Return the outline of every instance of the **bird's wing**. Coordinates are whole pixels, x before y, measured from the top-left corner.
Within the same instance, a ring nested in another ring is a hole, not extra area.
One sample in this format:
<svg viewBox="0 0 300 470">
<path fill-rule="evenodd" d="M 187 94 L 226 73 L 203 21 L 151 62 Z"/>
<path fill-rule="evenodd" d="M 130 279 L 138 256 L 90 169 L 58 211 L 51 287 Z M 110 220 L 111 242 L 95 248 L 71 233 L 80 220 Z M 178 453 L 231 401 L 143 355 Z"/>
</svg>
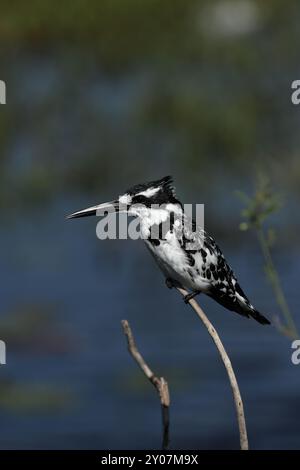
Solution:
<svg viewBox="0 0 300 470">
<path fill-rule="evenodd" d="M 232 307 L 236 307 L 236 303 L 245 304 L 245 307 L 251 308 L 251 304 L 239 285 L 233 271 L 227 262 L 221 250 L 213 238 L 208 235 L 203 229 L 196 227 L 193 221 L 188 220 L 188 223 L 185 223 L 182 232 L 182 237 L 180 241 L 182 248 L 186 251 L 186 255 L 189 260 L 191 265 L 194 264 L 202 279 L 208 281 L 209 285 L 209 292 L 206 292 L 215 298 L 215 300 L 228 303 L 227 308 L 230 308 L 230 304 L 233 303 Z"/>
</svg>

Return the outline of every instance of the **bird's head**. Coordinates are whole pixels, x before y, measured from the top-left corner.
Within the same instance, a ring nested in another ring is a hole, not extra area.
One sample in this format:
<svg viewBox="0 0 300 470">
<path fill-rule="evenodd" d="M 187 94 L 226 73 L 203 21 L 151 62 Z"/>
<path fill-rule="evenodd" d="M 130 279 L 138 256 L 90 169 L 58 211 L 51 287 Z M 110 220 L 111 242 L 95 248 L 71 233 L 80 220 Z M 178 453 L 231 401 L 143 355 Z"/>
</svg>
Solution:
<svg viewBox="0 0 300 470">
<path fill-rule="evenodd" d="M 175 189 L 173 185 L 173 181 L 171 176 L 167 176 L 161 179 L 143 184 L 135 185 L 129 189 L 116 200 L 102 204 L 96 205 L 69 215 L 67 218 L 76 218 L 94 215 L 102 215 L 106 212 L 124 212 L 134 216 L 142 217 L 148 214 L 150 210 L 158 210 L 175 211 L 182 208 L 180 201 L 176 199 Z"/>
</svg>

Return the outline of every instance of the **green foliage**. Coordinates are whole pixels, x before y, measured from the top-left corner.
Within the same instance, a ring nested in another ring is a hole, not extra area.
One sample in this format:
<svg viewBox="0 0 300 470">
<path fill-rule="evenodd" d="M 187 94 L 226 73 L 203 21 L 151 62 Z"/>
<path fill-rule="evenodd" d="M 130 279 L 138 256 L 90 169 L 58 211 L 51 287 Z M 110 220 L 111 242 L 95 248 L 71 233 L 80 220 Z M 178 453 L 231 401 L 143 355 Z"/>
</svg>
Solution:
<svg viewBox="0 0 300 470">
<path fill-rule="evenodd" d="M 282 200 L 280 196 L 273 191 L 268 177 L 263 174 L 259 174 L 257 180 L 254 196 L 250 197 L 241 191 L 236 193 L 245 204 L 245 208 L 242 210 L 241 214 L 244 220 L 240 223 L 240 230 L 246 231 L 251 229 L 255 231 L 264 259 L 264 268 L 266 276 L 271 285 L 278 305 L 281 311 L 283 321 L 274 317 L 274 322 L 278 329 L 284 334 L 293 338 L 299 338 L 299 334 L 283 290 L 279 274 L 275 266 L 272 256 L 271 249 L 275 242 L 276 236 L 274 229 L 265 227 L 265 224 L 269 217 L 280 209 L 282 205 Z"/>
<path fill-rule="evenodd" d="M 248 197 L 245 193 L 241 192 L 236 193 L 247 206 L 242 210 L 241 214 L 245 221 L 241 222 L 240 226 L 240 230 L 245 231 L 249 229 L 261 230 L 266 219 L 272 214 L 278 211 L 282 205 L 282 201 L 280 196 L 272 191 L 272 189 L 268 177 L 262 173 L 260 173 L 257 178 L 256 189 L 254 194 L 252 197 Z M 273 230 L 268 233 L 268 240 L 271 240 L 275 235 Z"/>
</svg>

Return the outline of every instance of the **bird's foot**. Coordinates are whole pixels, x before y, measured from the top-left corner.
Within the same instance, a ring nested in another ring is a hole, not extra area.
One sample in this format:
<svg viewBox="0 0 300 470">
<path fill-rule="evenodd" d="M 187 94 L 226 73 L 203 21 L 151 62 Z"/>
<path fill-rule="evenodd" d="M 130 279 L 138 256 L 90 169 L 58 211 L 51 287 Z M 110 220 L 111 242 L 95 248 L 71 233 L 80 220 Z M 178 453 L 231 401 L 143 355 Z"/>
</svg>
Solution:
<svg viewBox="0 0 300 470">
<path fill-rule="evenodd" d="M 186 304 L 196 296 L 201 293 L 199 292 L 201 291 L 195 291 L 191 293 L 190 293 L 186 295 L 185 295 L 183 299 Z"/>
<path fill-rule="evenodd" d="M 165 283 L 166 281 L 166 286 L 170 289 L 174 288 L 174 286 L 175 288 L 177 284 L 176 283 L 172 278 L 166 278 Z"/>
</svg>

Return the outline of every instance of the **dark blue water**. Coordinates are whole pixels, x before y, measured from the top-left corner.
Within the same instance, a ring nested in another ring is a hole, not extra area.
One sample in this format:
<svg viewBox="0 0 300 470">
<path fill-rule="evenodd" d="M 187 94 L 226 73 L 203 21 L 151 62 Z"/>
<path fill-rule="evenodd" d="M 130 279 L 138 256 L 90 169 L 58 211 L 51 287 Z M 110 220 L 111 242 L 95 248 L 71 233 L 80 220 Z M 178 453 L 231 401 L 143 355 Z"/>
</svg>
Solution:
<svg viewBox="0 0 300 470">
<path fill-rule="evenodd" d="M 161 421 L 158 397 L 128 354 L 120 323 L 123 318 L 129 320 L 141 352 L 155 372 L 168 380 L 171 394 L 171 448 L 223 449 L 238 448 L 239 443 L 234 405 L 225 369 L 207 332 L 190 307 L 185 305 L 177 293 L 166 289 L 162 275 L 140 241 L 99 241 L 95 234 L 96 220 L 64 221 L 64 215 L 82 205 L 78 201 L 66 201 L 44 212 L 30 212 L 6 221 L 1 230 L 2 255 L 0 296 L 1 300 L 0 338 L 7 342 L 7 365 L 0 367 L 0 448 L 111 448 L 159 448 L 161 439 Z M 291 341 L 272 327 L 265 327 L 227 311 L 207 297 L 198 299 L 219 332 L 235 368 L 244 402 L 251 449 L 277 449 L 298 448 L 300 443 L 299 408 L 300 367 L 291 363 Z M 261 266 L 261 257 L 255 246 L 248 247 L 243 238 L 245 234 L 239 233 L 235 246 L 226 241 L 219 240 L 243 287 L 260 310 L 270 315 L 279 313 Z M 296 317 L 300 308 L 296 281 L 299 277 L 299 253 L 294 251 L 277 258 L 291 308 Z"/>
</svg>

